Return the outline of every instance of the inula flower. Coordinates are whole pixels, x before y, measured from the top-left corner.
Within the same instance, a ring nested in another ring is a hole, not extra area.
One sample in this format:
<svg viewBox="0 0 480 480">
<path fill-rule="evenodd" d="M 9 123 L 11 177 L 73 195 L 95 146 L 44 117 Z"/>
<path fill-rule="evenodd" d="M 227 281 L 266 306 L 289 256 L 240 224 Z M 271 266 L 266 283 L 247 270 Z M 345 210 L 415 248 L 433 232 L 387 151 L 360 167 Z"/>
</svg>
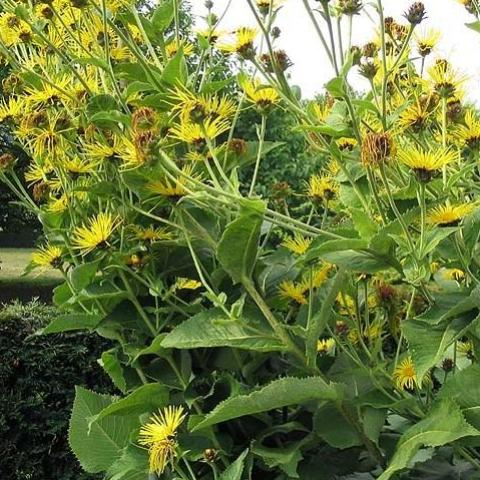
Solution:
<svg viewBox="0 0 480 480">
<path fill-rule="evenodd" d="M 303 255 L 308 249 L 312 241 L 312 238 L 306 238 L 300 235 L 296 235 L 294 238 L 290 237 L 282 242 L 282 245 L 292 252 L 298 255 Z"/>
<path fill-rule="evenodd" d="M 60 268 L 62 264 L 62 249 L 57 246 L 47 244 L 47 245 L 41 247 L 33 253 L 31 258 L 33 263 L 37 266 L 45 268 Z"/>
<path fill-rule="evenodd" d="M 361 156 L 363 165 L 375 168 L 388 161 L 394 152 L 394 144 L 391 136 L 387 133 L 371 133 L 366 136 L 362 145 L 362 149 Z"/>
<path fill-rule="evenodd" d="M 398 389 L 403 390 L 407 389 L 409 390 L 413 390 L 415 386 L 418 386 L 417 376 L 414 364 L 411 357 L 409 356 L 400 363 L 395 369 L 393 375 L 393 379 L 395 384 Z"/>
<path fill-rule="evenodd" d="M 257 53 L 254 45 L 254 41 L 257 35 L 257 31 L 255 28 L 247 27 L 241 27 L 233 33 L 233 36 L 228 40 L 219 45 L 219 49 L 227 53 L 235 53 L 239 56 L 245 59 L 253 59 Z"/>
<path fill-rule="evenodd" d="M 167 465 L 173 461 L 176 455 L 177 443 L 175 439 L 177 431 L 181 424 L 185 418 L 184 409 L 180 406 L 178 407 L 170 406 L 165 408 L 157 414 L 153 414 L 149 422 L 142 426 L 139 433 L 139 444 L 148 448 L 149 454 L 149 471 L 158 475 L 163 473 Z"/>
<path fill-rule="evenodd" d="M 305 296 L 305 286 L 302 284 L 297 284 L 290 280 L 285 280 L 280 284 L 279 289 L 280 296 L 285 299 L 292 300 L 299 304 L 304 305 L 302 304 L 307 304 L 307 300 Z"/>
<path fill-rule="evenodd" d="M 104 247 L 108 245 L 108 241 L 118 223 L 111 213 L 101 212 L 81 227 L 77 227 L 74 232 L 73 244 L 75 248 L 81 250 L 83 254 L 87 254 L 96 249 Z"/>
<path fill-rule="evenodd" d="M 463 218 L 473 211 L 475 207 L 474 205 L 466 203 L 458 205 L 446 205 L 437 207 L 431 210 L 431 211 L 427 217 L 428 222 L 433 225 L 440 226 L 455 226 L 459 224 Z"/>
</svg>

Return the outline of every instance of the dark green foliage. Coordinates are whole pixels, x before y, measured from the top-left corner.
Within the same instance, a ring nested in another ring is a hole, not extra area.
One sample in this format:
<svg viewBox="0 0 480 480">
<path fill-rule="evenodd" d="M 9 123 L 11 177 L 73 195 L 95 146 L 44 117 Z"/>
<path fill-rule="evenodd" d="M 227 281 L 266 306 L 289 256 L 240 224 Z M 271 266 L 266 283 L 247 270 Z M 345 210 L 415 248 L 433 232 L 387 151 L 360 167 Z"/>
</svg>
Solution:
<svg viewBox="0 0 480 480">
<path fill-rule="evenodd" d="M 75 385 L 82 385 L 88 388 L 106 392 L 112 389 L 110 382 L 96 361 L 102 351 L 109 346 L 98 336 L 82 334 L 70 334 L 39 336 L 33 335 L 35 331 L 49 323 L 57 315 L 54 308 L 33 301 L 28 304 L 13 303 L 4 307 L 0 314 L 0 432 L 0 470 L 2 477 L 11 480 L 46 480 L 89 480 L 97 477 L 83 473 L 68 445 L 67 432 Z"/>
</svg>

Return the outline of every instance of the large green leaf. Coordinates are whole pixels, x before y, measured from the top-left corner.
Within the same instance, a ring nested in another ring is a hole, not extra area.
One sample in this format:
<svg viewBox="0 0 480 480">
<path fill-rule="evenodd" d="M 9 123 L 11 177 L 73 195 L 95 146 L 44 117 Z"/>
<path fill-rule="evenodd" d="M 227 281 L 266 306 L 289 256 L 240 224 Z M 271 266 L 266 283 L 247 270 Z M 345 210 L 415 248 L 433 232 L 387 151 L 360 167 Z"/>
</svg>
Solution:
<svg viewBox="0 0 480 480">
<path fill-rule="evenodd" d="M 248 450 L 244 450 L 240 455 L 232 464 L 228 466 L 224 472 L 220 475 L 219 480 L 241 480 L 242 475 L 244 468 L 244 461 L 248 453 Z"/>
<path fill-rule="evenodd" d="M 147 480 L 149 471 L 148 464 L 148 453 L 146 449 L 132 445 L 128 445 L 124 449 L 120 458 L 111 466 L 106 474 L 106 478 L 109 480 Z"/>
<path fill-rule="evenodd" d="M 480 366 L 476 365 L 471 366 L 449 377 L 439 393 L 439 398 L 449 398 L 455 401 L 462 410 L 468 422 L 476 428 L 480 429 Z"/>
<path fill-rule="evenodd" d="M 320 288 L 321 306 L 317 312 L 313 314 L 307 326 L 307 332 L 306 349 L 307 359 L 310 366 L 314 366 L 316 361 L 317 351 L 317 342 L 321 334 L 325 328 L 332 314 L 332 308 L 338 293 L 344 284 L 346 277 L 344 270 L 339 270 L 333 279 Z"/>
<path fill-rule="evenodd" d="M 263 213 L 266 205 L 260 201 L 249 201 L 240 216 L 232 222 L 228 224 L 222 236 L 217 249 L 217 257 L 222 266 L 235 282 L 242 282 L 250 279 L 255 264 L 263 219 Z"/>
<path fill-rule="evenodd" d="M 123 448 L 127 445 L 132 432 L 138 425 L 138 421 L 131 417 L 124 417 L 120 418 L 112 416 L 104 419 L 94 424 L 89 429 L 89 418 L 93 417 L 111 404 L 114 398 L 106 395 L 101 395 L 77 386 L 69 430 L 69 443 L 81 465 L 88 473 L 95 473 L 106 471 L 117 460 L 121 457 Z"/>
<path fill-rule="evenodd" d="M 451 399 L 445 398 L 433 407 L 428 416 L 411 427 L 403 434 L 397 446 L 396 451 L 388 467 L 377 480 L 387 480 L 391 478 L 394 473 L 407 467 L 410 461 L 422 446 L 432 447 L 436 447 L 448 444 L 466 436 L 477 436 L 480 432 L 467 423 L 458 405 Z"/>
<path fill-rule="evenodd" d="M 283 350 L 283 344 L 275 338 L 273 332 L 259 326 L 258 321 L 243 317 L 237 320 L 229 319 L 221 309 L 217 308 L 195 315 L 182 323 L 166 336 L 162 342 L 162 347 L 183 349 L 226 346 L 250 350 L 263 351 L 279 351 Z"/>
<path fill-rule="evenodd" d="M 458 320 L 454 321 L 448 324 L 443 323 L 438 325 L 432 325 L 426 322 L 419 320 L 408 320 L 402 323 L 402 331 L 408 343 L 416 371 L 419 383 L 421 383 L 427 371 L 442 360 L 445 352 L 462 330 L 466 328 L 469 324 Z"/>
<path fill-rule="evenodd" d="M 278 467 L 287 474 L 288 478 L 299 478 L 297 471 L 298 463 L 302 460 L 303 456 L 301 450 L 302 441 L 296 442 L 283 448 L 277 447 L 266 447 L 257 441 L 252 442 L 251 452 L 260 457 L 267 466 L 274 469 Z"/>
<path fill-rule="evenodd" d="M 222 402 L 212 411 L 206 415 L 204 419 L 195 426 L 193 430 L 197 430 L 229 420 L 247 415 L 251 415 L 291 405 L 296 405 L 313 400 L 335 400 L 339 398 L 340 392 L 337 386 L 333 384 L 328 384 L 320 377 L 311 377 L 303 378 L 287 377 L 275 381 L 249 394 L 232 397 Z"/>
<path fill-rule="evenodd" d="M 174 0 L 163 0 L 155 9 L 152 16 L 151 23 L 157 33 L 162 33 L 169 27 L 173 20 L 174 16 Z"/>
<path fill-rule="evenodd" d="M 167 405 L 169 398 L 169 393 L 166 387 L 157 383 L 151 383 L 140 387 L 127 396 L 109 405 L 91 420 L 91 422 L 98 422 L 104 418 L 111 416 L 123 416 L 133 414 L 137 415 L 147 412 L 151 412 L 157 408 L 161 408 Z"/>
<path fill-rule="evenodd" d="M 43 334 L 50 334 L 75 330 L 94 330 L 103 318 L 103 315 L 82 313 L 72 313 L 58 316 L 47 326 L 40 332 Z"/>
</svg>

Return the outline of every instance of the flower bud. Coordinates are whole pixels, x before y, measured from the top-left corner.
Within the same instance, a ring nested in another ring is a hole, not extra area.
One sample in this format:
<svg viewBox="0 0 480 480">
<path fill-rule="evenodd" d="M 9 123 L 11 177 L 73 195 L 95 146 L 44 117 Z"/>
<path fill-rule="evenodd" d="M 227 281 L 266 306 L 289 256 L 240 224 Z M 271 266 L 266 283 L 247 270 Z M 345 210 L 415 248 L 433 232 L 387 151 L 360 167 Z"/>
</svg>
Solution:
<svg viewBox="0 0 480 480">
<path fill-rule="evenodd" d="M 414 2 L 410 7 L 404 15 L 411 25 L 414 26 L 419 25 L 426 17 L 426 12 L 424 4 L 421 2 Z"/>
</svg>

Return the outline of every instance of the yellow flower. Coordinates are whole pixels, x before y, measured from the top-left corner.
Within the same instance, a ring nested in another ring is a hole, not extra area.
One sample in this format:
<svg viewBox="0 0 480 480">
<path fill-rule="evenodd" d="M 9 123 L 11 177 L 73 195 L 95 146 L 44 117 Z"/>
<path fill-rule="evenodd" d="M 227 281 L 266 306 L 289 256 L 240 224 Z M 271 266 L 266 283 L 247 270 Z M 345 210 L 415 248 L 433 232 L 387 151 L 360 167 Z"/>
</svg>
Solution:
<svg viewBox="0 0 480 480">
<path fill-rule="evenodd" d="M 326 264 L 325 265 L 321 265 L 314 269 L 313 270 L 311 276 L 309 271 L 305 273 L 301 284 L 304 291 L 310 290 L 310 288 L 319 288 L 328 278 L 328 276 L 334 265 Z"/>
<path fill-rule="evenodd" d="M 457 206 L 448 205 L 440 206 L 435 208 L 428 214 L 427 219 L 430 224 L 438 226 L 455 226 L 466 216 L 473 211 L 475 207 L 471 204 L 465 203 L 466 204 L 455 205 Z"/>
<path fill-rule="evenodd" d="M 155 228 L 152 226 L 146 228 L 138 226 L 134 226 L 133 229 L 135 233 L 135 238 L 142 241 L 152 243 L 156 241 L 169 240 L 173 239 L 172 233 L 163 228 Z"/>
<path fill-rule="evenodd" d="M 32 37 L 32 31 L 29 25 L 14 14 L 9 12 L 0 14 L 0 40 L 7 48 L 15 44 L 23 42 L 27 43 Z"/>
<path fill-rule="evenodd" d="M 412 391 L 417 385 L 418 387 L 418 382 L 414 364 L 411 357 L 409 356 L 400 363 L 395 369 L 393 375 L 393 379 L 395 384 L 398 389 L 403 390 L 407 389 Z"/>
<path fill-rule="evenodd" d="M 64 193 L 58 198 L 52 197 L 49 202 L 47 206 L 48 210 L 51 212 L 56 213 L 60 213 L 64 212 L 67 208 L 69 201 L 68 196 Z"/>
<path fill-rule="evenodd" d="M 459 89 L 465 81 L 467 77 L 460 77 L 447 60 L 439 59 L 435 63 L 428 71 L 429 76 L 435 91 L 441 98 L 449 98 L 461 96 L 463 92 Z"/>
<path fill-rule="evenodd" d="M 59 268 L 62 264 L 62 250 L 60 247 L 47 244 L 39 249 L 33 253 L 31 258 L 33 263 L 37 266 L 41 267 L 54 268 Z"/>
<path fill-rule="evenodd" d="M 41 88 L 33 87 L 27 87 L 26 92 L 28 95 L 27 100 L 29 105 L 32 110 L 36 110 L 48 106 L 56 105 L 60 103 L 68 103 L 70 99 L 65 93 L 70 89 L 71 77 L 67 75 L 62 75 L 55 78 L 51 79 L 52 83 L 43 82 Z"/>
<path fill-rule="evenodd" d="M 92 173 L 96 170 L 97 163 L 82 159 L 79 157 L 70 158 L 62 159 L 61 162 L 62 166 L 70 173 L 74 175 L 84 174 L 88 173 Z"/>
<path fill-rule="evenodd" d="M 307 300 L 304 294 L 305 290 L 303 284 L 296 284 L 290 280 L 285 280 L 280 284 L 279 288 L 279 292 L 281 297 L 287 299 L 292 300 L 300 304 L 307 304 Z"/>
<path fill-rule="evenodd" d="M 257 31 L 255 28 L 247 27 L 241 27 L 235 31 L 231 37 L 222 43 L 218 45 L 219 49 L 227 53 L 236 53 L 240 56 L 246 59 L 251 59 L 255 57 L 256 51 L 254 45 L 254 41 L 257 35 Z"/>
<path fill-rule="evenodd" d="M 416 34 L 415 38 L 417 45 L 417 50 L 419 54 L 423 57 L 425 57 L 429 55 L 437 44 L 439 40 L 441 35 L 439 31 L 430 29 L 420 34 Z"/>
<path fill-rule="evenodd" d="M 169 130 L 172 137 L 192 145 L 193 146 L 198 149 L 204 148 L 206 144 L 206 139 L 213 139 L 225 132 L 229 130 L 229 123 L 223 119 L 217 118 L 213 120 L 207 119 L 201 124 L 189 122 L 183 122 Z"/>
<path fill-rule="evenodd" d="M 445 269 L 441 272 L 441 276 L 446 280 L 452 280 L 457 282 L 461 282 L 465 277 L 465 272 L 460 269 L 456 268 L 453 268 L 449 269 Z"/>
<path fill-rule="evenodd" d="M 174 460 L 176 452 L 176 445 L 175 437 L 178 429 L 185 418 L 183 407 L 174 407 L 170 406 L 165 408 L 158 414 L 153 414 L 149 422 L 141 427 L 139 434 L 139 444 L 148 448 L 149 452 L 149 462 L 150 472 L 160 475 L 164 472 L 166 466 Z"/>
<path fill-rule="evenodd" d="M 317 341 L 317 352 L 321 354 L 326 354 L 331 353 L 335 346 L 335 340 L 332 338 L 325 338 L 327 339 L 322 339 Z"/>
<path fill-rule="evenodd" d="M 338 184 L 331 176 L 325 175 L 314 175 L 310 177 L 307 186 L 307 195 L 313 200 L 323 200 L 328 201 L 333 199 L 337 195 L 339 188 Z"/>
<path fill-rule="evenodd" d="M 181 277 L 179 277 L 176 282 L 175 285 L 175 289 L 182 290 L 195 290 L 201 287 L 202 287 L 202 283 L 199 281 L 192 279 L 185 278 Z"/>
<path fill-rule="evenodd" d="M 324 123 L 327 119 L 331 112 L 332 108 L 327 102 L 321 104 L 317 102 L 311 102 L 308 107 L 311 112 L 317 121 L 321 123 Z"/>
<path fill-rule="evenodd" d="M 245 77 L 240 80 L 240 85 L 244 92 L 248 100 L 253 103 L 258 107 L 262 109 L 267 109 L 277 103 L 279 99 L 279 95 L 275 89 L 269 86 L 261 85 L 259 81 L 254 79 L 250 80 Z"/>
<path fill-rule="evenodd" d="M 422 130 L 427 126 L 427 122 L 430 115 L 428 108 L 429 107 L 428 102 L 416 102 L 411 105 L 401 112 L 400 116 L 399 123 L 403 129 L 411 128 L 414 132 L 418 132 Z"/>
<path fill-rule="evenodd" d="M 186 195 L 189 193 L 187 189 L 188 177 L 192 176 L 193 167 L 190 165 L 182 168 L 182 174 L 177 178 L 173 179 L 166 177 L 161 180 L 153 181 L 147 184 L 146 188 L 152 193 L 167 197 L 181 197 Z"/>
<path fill-rule="evenodd" d="M 480 121 L 473 110 L 469 108 L 465 115 L 465 125 L 458 125 L 453 134 L 454 138 L 458 141 L 461 147 L 466 147 L 472 149 L 478 149 L 480 146 Z"/>
<path fill-rule="evenodd" d="M 16 120 L 22 116 L 27 114 L 28 109 L 23 98 L 11 97 L 11 98 L 0 101 L 0 122 L 7 120 Z"/>
<path fill-rule="evenodd" d="M 187 42 L 178 41 L 174 39 L 166 45 L 166 51 L 167 57 L 171 58 L 175 56 L 182 47 L 183 49 L 183 55 L 186 57 L 191 56 L 194 52 L 194 47 L 191 43 Z"/>
<path fill-rule="evenodd" d="M 466 341 L 459 341 L 457 344 L 457 350 L 459 354 L 468 358 L 472 359 L 474 356 L 474 346 L 472 342 L 473 341 L 468 340 Z"/>
<path fill-rule="evenodd" d="M 294 238 L 290 237 L 283 241 L 281 245 L 285 247 L 292 252 L 298 255 L 303 255 L 308 249 L 312 241 L 312 238 L 306 238 L 300 235 L 296 235 Z"/>
<path fill-rule="evenodd" d="M 371 341 L 375 340 L 381 337 L 381 336 L 383 332 L 383 326 L 380 322 L 375 322 L 365 327 L 363 333 L 365 338 L 366 338 Z"/>
<path fill-rule="evenodd" d="M 111 213 L 101 212 L 81 227 L 77 227 L 74 231 L 74 235 L 73 242 L 74 248 L 81 250 L 83 254 L 87 254 L 96 249 L 108 245 L 108 240 L 117 226 L 117 222 Z"/>
<path fill-rule="evenodd" d="M 343 151 L 343 150 L 347 150 L 350 151 L 354 149 L 357 144 L 358 143 L 356 139 L 343 137 L 339 138 L 336 142 L 339 149 Z"/>
<path fill-rule="evenodd" d="M 458 158 L 458 153 L 452 150 L 441 148 L 425 150 L 417 146 L 411 146 L 407 149 L 403 149 L 398 152 L 398 159 L 404 164 L 415 171 L 420 181 L 429 181 L 433 173 L 440 170 L 445 166 L 454 161 Z"/>
</svg>

